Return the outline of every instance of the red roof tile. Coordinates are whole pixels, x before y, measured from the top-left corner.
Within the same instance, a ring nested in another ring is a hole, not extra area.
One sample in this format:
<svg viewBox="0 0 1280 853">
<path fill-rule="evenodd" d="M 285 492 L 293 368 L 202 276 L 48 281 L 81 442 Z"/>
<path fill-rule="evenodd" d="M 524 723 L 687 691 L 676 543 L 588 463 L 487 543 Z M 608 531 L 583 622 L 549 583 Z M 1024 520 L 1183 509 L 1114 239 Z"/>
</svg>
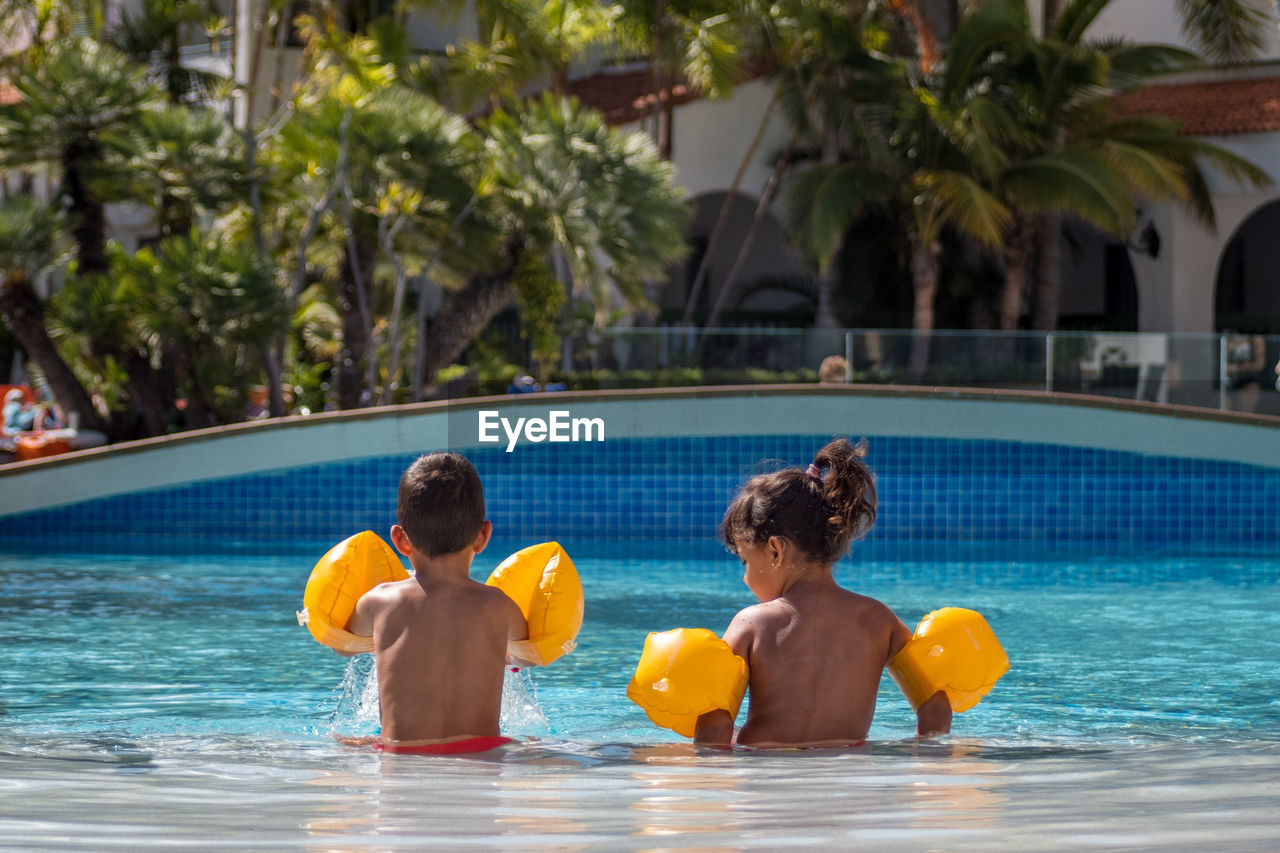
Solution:
<svg viewBox="0 0 1280 853">
<path fill-rule="evenodd" d="M 648 71 L 643 69 L 617 72 L 599 72 L 586 77 L 570 81 L 567 93 L 577 97 L 582 104 L 600 111 L 611 125 L 625 124 L 639 119 L 661 102 L 666 100 L 667 94 L 665 89 L 655 92 Z M 677 84 L 672 89 L 676 105 L 682 105 L 698 98 L 685 84 Z"/>
<path fill-rule="evenodd" d="M 1119 96 L 1118 103 L 1121 111 L 1129 115 L 1163 115 L 1178 120 L 1187 134 L 1197 136 L 1219 136 L 1280 131 L 1280 78 L 1269 77 L 1226 81 L 1153 85 Z"/>
<path fill-rule="evenodd" d="M 577 97 L 580 102 L 601 112 L 611 125 L 627 124 L 643 117 L 668 98 L 666 89 L 655 90 L 654 83 L 647 68 L 621 71 L 602 71 L 570 81 L 567 87 L 569 94 Z M 770 73 L 771 67 L 767 61 L 749 58 L 740 70 L 738 83 L 743 84 Z M 702 95 L 680 81 L 670 89 L 676 107 L 699 99 Z"/>
</svg>

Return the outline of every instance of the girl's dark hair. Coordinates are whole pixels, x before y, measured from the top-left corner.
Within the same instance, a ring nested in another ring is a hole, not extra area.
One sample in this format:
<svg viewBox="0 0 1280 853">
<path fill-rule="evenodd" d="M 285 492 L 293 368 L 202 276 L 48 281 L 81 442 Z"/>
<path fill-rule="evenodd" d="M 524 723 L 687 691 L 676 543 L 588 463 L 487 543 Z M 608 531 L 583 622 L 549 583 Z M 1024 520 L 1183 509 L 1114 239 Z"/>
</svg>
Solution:
<svg viewBox="0 0 1280 853">
<path fill-rule="evenodd" d="M 852 540 L 865 534 L 875 522 L 877 501 L 874 477 L 862 460 L 868 451 L 865 440 L 855 446 L 843 438 L 834 440 L 817 452 L 808 470 L 791 468 L 753 477 L 742 489 L 725 512 L 719 528 L 719 537 L 734 553 L 739 540 L 759 545 L 775 535 L 787 539 L 807 556 L 832 564 L 845 554 Z"/>
</svg>

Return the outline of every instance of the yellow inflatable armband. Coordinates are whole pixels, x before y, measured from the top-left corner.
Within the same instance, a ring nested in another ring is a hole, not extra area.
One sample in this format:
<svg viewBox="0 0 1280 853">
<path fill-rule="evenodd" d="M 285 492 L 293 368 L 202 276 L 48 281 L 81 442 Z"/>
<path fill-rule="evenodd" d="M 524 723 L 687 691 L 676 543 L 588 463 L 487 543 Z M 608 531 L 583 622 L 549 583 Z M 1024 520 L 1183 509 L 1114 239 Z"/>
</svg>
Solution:
<svg viewBox="0 0 1280 853">
<path fill-rule="evenodd" d="M 360 597 L 381 583 L 407 579 L 409 575 L 399 558 L 387 543 L 372 531 L 364 531 L 348 538 L 337 544 L 321 558 L 311 573 L 304 592 L 304 609 L 296 614 L 300 624 L 306 625 L 317 641 L 338 651 L 348 653 L 369 652 L 374 651 L 373 638 L 357 636 L 345 630 Z"/>
<path fill-rule="evenodd" d="M 584 596 L 579 576 L 571 559 L 558 542 L 546 542 L 524 548 L 509 556 L 492 573 L 485 582 L 502 590 L 517 604 L 528 622 L 529 640 L 508 643 L 508 651 L 513 657 L 535 665 L 547 665 L 575 648 L 577 635 L 582 625 L 584 609 Z"/>
<path fill-rule="evenodd" d="M 984 618 L 977 611 L 947 606 L 927 614 L 918 625 L 913 637 L 889 663 L 888 670 L 913 707 L 917 709 L 938 690 L 945 690 L 954 713 L 964 712 L 975 706 L 1009 668 L 1008 656 Z"/>
<path fill-rule="evenodd" d="M 716 709 L 727 710 L 735 719 L 747 688 L 749 675 L 746 660 L 734 653 L 726 642 L 710 630 L 681 628 L 648 635 L 634 676 L 628 686 L 627 696 L 643 709 L 652 722 L 686 737 L 694 737 L 698 717 Z"/>
</svg>

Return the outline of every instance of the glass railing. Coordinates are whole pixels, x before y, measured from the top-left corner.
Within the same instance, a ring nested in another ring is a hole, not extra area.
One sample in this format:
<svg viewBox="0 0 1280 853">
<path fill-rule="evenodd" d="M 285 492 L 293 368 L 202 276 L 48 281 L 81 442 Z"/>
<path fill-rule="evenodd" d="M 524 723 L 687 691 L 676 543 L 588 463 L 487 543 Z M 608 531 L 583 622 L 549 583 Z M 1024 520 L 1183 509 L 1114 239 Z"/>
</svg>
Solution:
<svg viewBox="0 0 1280 853">
<path fill-rule="evenodd" d="M 816 382 L 825 359 L 835 356 L 842 360 L 828 365 L 828 381 L 1070 392 L 1246 412 L 1280 414 L 1280 397 L 1275 370 L 1280 354 L 1280 336 L 1093 332 L 1006 332 L 940 330 L 925 334 L 907 330 L 799 330 L 768 328 L 701 329 L 675 326 L 658 328 L 612 328 L 565 340 L 559 371 L 576 386 L 602 388 Z"/>
</svg>

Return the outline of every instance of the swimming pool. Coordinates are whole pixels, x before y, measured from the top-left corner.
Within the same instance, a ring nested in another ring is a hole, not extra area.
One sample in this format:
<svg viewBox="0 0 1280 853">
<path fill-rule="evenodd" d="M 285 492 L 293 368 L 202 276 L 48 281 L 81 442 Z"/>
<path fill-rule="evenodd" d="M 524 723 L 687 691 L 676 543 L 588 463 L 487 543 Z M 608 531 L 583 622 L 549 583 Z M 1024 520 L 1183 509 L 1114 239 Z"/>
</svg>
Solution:
<svg viewBox="0 0 1280 853">
<path fill-rule="evenodd" d="M 1274 662 L 1280 658 L 1280 448 L 1275 423 L 1151 405 L 938 389 L 802 388 L 561 394 L 413 406 L 240 427 L 0 469 L 0 848 L 94 850 L 141 847 L 375 849 L 460 848 L 760 849 L 854 845 L 876 849 L 1206 848 L 1277 849 L 1273 812 L 1280 795 L 1280 712 Z M 623 694 L 646 632 L 683 625 L 720 629 L 749 598 L 737 562 L 712 541 L 715 522 L 735 488 L 768 458 L 801 464 L 834 433 L 868 438 L 882 502 L 876 529 L 839 568 L 843 583 L 888 602 L 909 624 L 938 605 L 982 610 L 1008 649 L 1014 669 L 947 739 L 920 744 L 910 739 L 911 715 L 887 679 L 868 748 L 764 755 L 697 751 L 649 723 Z M 505 728 L 523 739 L 499 756 L 425 759 L 340 748 L 329 733 L 368 731 L 372 709 L 355 701 L 370 682 L 312 639 L 293 619 L 310 566 L 334 542 L 367 526 L 386 533 L 399 472 L 419 451 L 449 447 L 475 460 L 499 535 L 477 575 L 523 544 L 558 537 L 578 562 L 589 601 L 578 651 L 524 681 L 510 680 Z M 561 406 L 609 424 L 603 444 L 478 447 L 476 413 L 490 407 L 514 418 Z"/>
<path fill-rule="evenodd" d="M 588 615 L 575 653 L 510 688 L 505 726 L 524 742 L 499 754 L 468 758 L 382 756 L 336 745 L 329 734 L 368 725 L 354 701 L 362 678 L 293 622 L 307 573 L 326 543 L 279 544 L 274 553 L 207 556 L 204 552 L 110 555 L 11 549 L 0 555 L 0 714 L 0 847 L 14 849 L 216 848 L 416 849 L 430 844 L 477 848 L 755 849 L 856 844 L 876 849 L 1100 847 L 1275 848 L 1274 804 L 1280 799 L 1280 709 L 1274 669 L 1280 653 L 1280 558 L 1260 555 L 1108 556 L 1006 543 L 923 547 L 865 543 L 838 567 L 842 583 L 887 602 L 910 624 L 936 605 L 956 604 L 982 610 L 1010 653 L 1013 669 L 982 704 L 957 720 L 952 736 L 924 745 L 910 740 L 912 714 L 886 678 L 869 746 L 858 750 L 747 754 L 698 751 L 649 723 L 623 693 L 646 632 L 682 625 L 723 628 L 734 611 L 750 602 L 737 561 L 708 541 L 632 543 L 597 539 L 565 542 L 583 577 Z M 479 576 L 525 541 L 495 542 L 475 566 Z"/>
</svg>

